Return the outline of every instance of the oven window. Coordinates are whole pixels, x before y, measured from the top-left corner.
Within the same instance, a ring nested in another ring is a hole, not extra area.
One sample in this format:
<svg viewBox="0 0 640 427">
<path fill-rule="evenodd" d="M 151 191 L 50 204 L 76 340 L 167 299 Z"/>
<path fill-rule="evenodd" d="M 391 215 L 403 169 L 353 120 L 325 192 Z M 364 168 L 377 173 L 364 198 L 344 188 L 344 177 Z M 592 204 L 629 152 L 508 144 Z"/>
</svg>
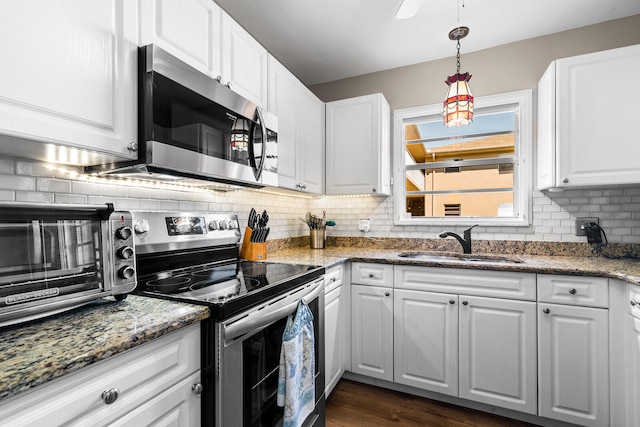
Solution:
<svg viewBox="0 0 640 427">
<path fill-rule="evenodd" d="M 243 343 L 243 353 L 244 403 L 243 425 L 254 427 L 272 427 L 282 424 L 283 414 L 283 409 L 276 404 L 278 384 L 279 365 L 282 337 L 286 324 L 287 318 L 283 318 L 247 339 Z M 314 338 L 316 383 L 320 372 L 318 352 L 319 348 L 319 332 L 318 297 L 309 304 L 309 306 L 314 316 Z M 318 390 L 316 386 L 316 394 L 318 394 Z M 316 400 L 321 396 L 317 395 Z"/>
<path fill-rule="evenodd" d="M 104 262 L 101 258 L 101 224 L 99 220 L 72 220 L 46 221 L 32 220 L 19 223 L 0 223 L 0 251 L 4 254 L 0 258 L 0 296 L 3 306 L 27 302 L 32 300 L 84 291 L 102 289 L 102 266 Z"/>
</svg>

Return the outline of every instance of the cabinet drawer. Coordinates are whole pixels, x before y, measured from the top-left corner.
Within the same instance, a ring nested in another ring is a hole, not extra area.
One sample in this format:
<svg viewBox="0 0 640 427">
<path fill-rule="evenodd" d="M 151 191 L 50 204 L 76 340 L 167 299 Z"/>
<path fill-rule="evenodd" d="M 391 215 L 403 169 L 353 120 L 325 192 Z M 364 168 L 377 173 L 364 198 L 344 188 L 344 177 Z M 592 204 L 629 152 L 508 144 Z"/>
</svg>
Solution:
<svg viewBox="0 0 640 427">
<path fill-rule="evenodd" d="M 394 274 L 393 273 L 393 266 L 388 264 L 361 263 L 357 262 L 352 263 L 351 278 L 351 283 L 356 284 L 371 285 L 385 287 L 393 287 Z"/>
<path fill-rule="evenodd" d="M 535 273 L 504 272 L 481 270 L 475 270 L 451 268 L 423 267 L 402 265 L 395 267 L 395 288 L 424 291 L 482 296 L 536 301 L 536 277 Z"/>
<path fill-rule="evenodd" d="M 102 423 L 107 424 L 128 413 L 189 375 L 200 369 L 200 325 L 193 325 L 104 361 L 95 364 L 27 392 L 18 395 L 0 407 L 0 419 L 7 425 L 93 425 L 90 420 L 100 419 Z M 118 398 L 111 404 L 103 403 L 102 392 L 118 388 Z"/>
<path fill-rule="evenodd" d="M 640 286 L 631 284 L 626 284 L 626 293 L 628 297 L 626 307 L 627 313 L 635 317 L 640 318 Z"/>
<path fill-rule="evenodd" d="M 605 278 L 593 277 L 539 274 L 537 279 L 538 283 L 538 301 L 548 303 L 557 303 L 584 306 L 608 308 L 609 304 L 608 279 Z"/>
<path fill-rule="evenodd" d="M 332 267 L 326 270 L 324 280 L 325 290 L 325 294 L 330 292 L 341 285 L 343 281 L 343 265 Z"/>
</svg>

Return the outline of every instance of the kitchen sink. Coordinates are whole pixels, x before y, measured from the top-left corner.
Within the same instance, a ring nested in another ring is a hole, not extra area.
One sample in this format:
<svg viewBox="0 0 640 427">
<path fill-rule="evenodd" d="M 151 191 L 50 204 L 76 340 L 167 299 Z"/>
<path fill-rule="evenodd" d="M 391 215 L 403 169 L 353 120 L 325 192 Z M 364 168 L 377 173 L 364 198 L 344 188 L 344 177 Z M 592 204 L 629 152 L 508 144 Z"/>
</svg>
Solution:
<svg viewBox="0 0 640 427">
<path fill-rule="evenodd" d="M 400 258 L 413 259 L 423 261 L 457 261 L 481 263 L 492 263 L 515 264 L 522 263 L 523 261 L 517 258 L 486 254 L 471 254 L 449 253 L 419 252 L 403 252 L 396 255 Z"/>
</svg>

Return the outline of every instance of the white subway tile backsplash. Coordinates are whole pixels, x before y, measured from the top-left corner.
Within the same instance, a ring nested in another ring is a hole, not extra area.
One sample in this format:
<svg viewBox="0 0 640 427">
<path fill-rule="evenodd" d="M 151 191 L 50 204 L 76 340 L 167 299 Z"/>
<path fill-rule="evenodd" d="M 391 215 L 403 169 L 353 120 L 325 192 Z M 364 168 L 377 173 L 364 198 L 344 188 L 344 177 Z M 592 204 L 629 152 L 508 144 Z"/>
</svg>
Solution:
<svg viewBox="0 0 640 427">
<path fill-rule="evenodd" d="M 0 158 L 0 200 L 72 203 L 113 203 L 118 209 L 183 210 L 233 212 L 238 214 L 241 227 L 245 226 L 249 210 L 253 207 L 260 212 L 265 209 L 270 212 L 271 238 L 285 238 L 308 234 L 308 228 L 299 220 L 308 211 L 320 216 L 326 210 L 326 217 L 335 221 L 337 225 L 326 230 L 328 236 L 366 236 L 358 230 L 359 218 L 371 218 L 371 231 L 366 237 L 435 238 L 446 227 L 434 226 L 400 226 L 393 223 L 393 198 L 377 196 L 344 197 L 279 194 L 266 190 L 244 190 L 229 192 L 192 192 L 102 184 L 71 179 L 61 172 L 53 171 L 41 163 L 4 158 Z M 597 216 L 611 243 L 640 243 L 640 187 L 599 190 L 568 190 L 560 193 L 532 192 L 532 225 L 525 227 L 479 227 L 473 230 L 475 239 L 498 239 L 503 240 L 585 242 L 586 238 L 574 236 L 575 218 L 587 216 Z M 458 233 L 463 227 L 450 227 Z"/>
</svg>

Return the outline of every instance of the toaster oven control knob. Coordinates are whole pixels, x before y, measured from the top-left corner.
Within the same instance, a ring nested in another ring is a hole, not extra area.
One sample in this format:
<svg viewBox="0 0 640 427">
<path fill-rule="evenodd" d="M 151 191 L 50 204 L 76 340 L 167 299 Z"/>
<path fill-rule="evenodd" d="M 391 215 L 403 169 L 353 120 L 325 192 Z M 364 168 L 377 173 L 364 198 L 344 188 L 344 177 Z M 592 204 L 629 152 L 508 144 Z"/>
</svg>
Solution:
<svg viewBox="0 0 640 427">
<path fill-rule="evenodd" d="M 130 238 L 133 232 L 130 226 L 124 226 L 119 228 L 116 231 L 116 237 L 122 240 L 126 240 Z"/>
<path fill-rule="evenodd" d="M 213 220 L 208 223 L 209 230 L 213 231 L 218 229 L 218 221 L 214 220 Z"/>
<path fill-rule="evenodd" d="M 135 273 L 135 271 L 133 267 L 129 266 L 124 266 L 118 270 L 118 276 L 122 279 L 128 280 L 134 277 Z"/>
<path fill-rule="evenodd" d="M 220 220 L 219 223 L 219 229 L 221 230 L 225 230 L 229 228 L 229 225 L 227 221 L 225 220 Z"/>
<path fill-rule="evenodd" d="M 143 234 L 149 231 L 149 225 L 148 220 L 144 219 L 140 220 L 138 220 L 134 225 L 134 229 L 137 235 L 138 234 Z"/>
<path fill-rule="evenodd" d="M 117 250 L 116 255 L 121 259 L 127 259 L 131 258 L 134 254 L 134 251 L 132 247 L 128 246 L 124 246 L 122 247 L 121 247 Z"/>
</svg>

